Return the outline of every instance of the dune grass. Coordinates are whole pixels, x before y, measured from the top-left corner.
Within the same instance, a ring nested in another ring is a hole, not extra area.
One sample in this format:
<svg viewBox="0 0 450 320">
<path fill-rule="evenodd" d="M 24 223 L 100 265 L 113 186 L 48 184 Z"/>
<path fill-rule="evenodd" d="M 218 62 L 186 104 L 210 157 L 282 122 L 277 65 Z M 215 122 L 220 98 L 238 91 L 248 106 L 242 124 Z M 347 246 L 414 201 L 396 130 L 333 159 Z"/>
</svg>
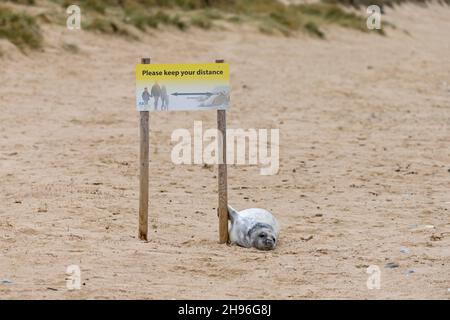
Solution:
<svg viewBox="0 0 450 320">
<path fill-rule="evenodd" d="M 42 47 L 43 39 L 40 28 L 35 18 L 22 12 L 18 13 L 9 8 L 0 6 L 0 38 L 5 38 L 22 50 L 29 48 L 32 49 L 37 49 Z"/>
<path fill-rule="evenodd" d="M 326 28 L 331 25 L 367 32 L 364 16 L 352 13 L 339 4 L 355 3 L 348 0 L 321 0 L 327 2 L 320 2 L 312 4 L 286 5 L 276 0 L 47 0 L 58 5 L 60 9 L 58 18 L 52 18 L 43 14 L 35 18 L 17 11 L 21 9 L 1 9 L 0 16 L 0 37 L 6 38 L 19 47 L 39 48 L 42 43 L 42 37 L 38 23 L 53 23 L 62 24 L 65 18 L 65 8 L 73 4 L 79 5 L 82 11 L 82 21 L 84 29 L 103 33 L 136 38 L 139 32 L 145 32 L 151 29 L 162 29 L 173 28 L 184 31 L 190 28 L 213 29 L 216 25 L 226 28 L 232 24 L 239 24 L 248 23 L 264 34 L 291 36 L 302 32 L 318 38 L 326 38 Z M 46 0 L 7 0 L 11 2 L 27 5 L 39 5 Z M 388 2 L 388 0 L 373 0 L 375 1 Z M 367 0 L 358 0 L 362 2 Z"/>
<path fill-rule="evenodd" d="M 36 1 L 34 0 L 6 0 L 6 1 L 18 4 L 28 5 L 32 5 L 36 4 Z"/>
<path fill-rule="evenodd" d="M 400 5 L 406 3 L 411 3 L 419 5 L 424 6 L 436 0 L 321 0 L 324 2 L 334 4 L 339 4 L 347 6 L 357 7 L 366 7 L 372 5 L 377 5 L 381 7 L 383 6 L 392 7 L 395 5 Z M 445 4 L 450 4 L 450 0 L 437 0 L 437 2 L 442 4 L 447 3 Z"/>
<path fill-rule="evenodd" d="M 81 7 L 86 11 L 101 15 L 106 15 L 120 19 L 125 23 L 130 24 L 142 31 L 152 28 L 158 28 L 162 26 L 173 26 L 180 30 L 185 30 L 192 26 L 207 30 L 212 28 L 219 20 L 233 23 L 247 21 L 258 24 L 260 32 L 289 36 L 297 32 L 304 32 L 323 39 L 326 33 L 320 28 L 325 25 L 335 25 L 365 31 L 364 26 L 365 18 L 356 14 L 347 12 L 337 4 L 322 3 L 303 5 L 286 5 L 276 0 L 130 0 L 78 0 Z M 100 32 L 105 30 L 104 24 L 95 23 L 90 26 L 91 30 L 97 27 Z M 52 0 L 67 5 L 73 0 Z"/>
<path fill-rule="evenodd" d="M 144 32 L 147 28 L 157 28 L 161 26 L 173 26 L 180 30 L 185 30 L 188 26 L 186 22 L 181 19 L 179 14 L 172 14 L 159 10 L 155 12 L 149 12 L 147 13 L 142 11 L 137 8 L 133 9 L 128 8 L 125 12 L 125 14 L 122 20 L 126 23 L 130 23 L 135 27 Z"/>
<path fill-rule="evenodd" d="M 364 31 L 368 31 L 365 27 L 365 17 L 347 11 L 338 5 L 325 3 L 304 4 L 287 6 L 280 3 L 274 3 L 270 0 L 263 0 L 256 2 L 251 2 L 245 0 L 236 5 L 236 11 L 255 17 L 256 19 L 260 18 L 260 30 L 266 33 L 280 33 L 286 36 L 289 36 L 298 31 L 302 31 L 319 38 L 325 38 L 325 32 L 322 30 L 323 26 L 332 25 L 338 25 L 342 27 Z"/>
<path fill-rule="evenodd" d="M 344 27 L 355 29 L 362 31 L 367 31 L 366 23 L 366 19 L 359 16 L 357 14 L 345 11 L 340 7 L 336 5 L 331 4 L 315 3 L 317 4 L 303 5 L 299 5 L 295 8 L 304 15 L 317 18 L 327 23 L 331 24 L 335 24 Z"/>
<path fill-rule="evenodd" d="M 194 26 L 207 30 L 212 28 L 213 26 L 213 24 L 212 19 L 204 15 L 196 15 L 191 18 L 190 23 Z"/>
</svg>

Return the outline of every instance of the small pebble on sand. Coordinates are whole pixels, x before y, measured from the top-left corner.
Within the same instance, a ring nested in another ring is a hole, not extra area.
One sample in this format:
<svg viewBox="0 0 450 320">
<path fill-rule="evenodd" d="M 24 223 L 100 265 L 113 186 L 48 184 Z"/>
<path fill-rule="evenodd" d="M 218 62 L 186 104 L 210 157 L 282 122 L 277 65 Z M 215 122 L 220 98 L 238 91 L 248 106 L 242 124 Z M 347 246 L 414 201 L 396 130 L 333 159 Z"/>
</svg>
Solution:
<svg viewBox="0 0 450 320">
<path fill-rule="evenodd" d="M 387 263 L 385 266 L 385 268 L 398 268 L 399 266 L 400 265 L 394 262 L 389 262 L 391 263 Z"/>
</svg>

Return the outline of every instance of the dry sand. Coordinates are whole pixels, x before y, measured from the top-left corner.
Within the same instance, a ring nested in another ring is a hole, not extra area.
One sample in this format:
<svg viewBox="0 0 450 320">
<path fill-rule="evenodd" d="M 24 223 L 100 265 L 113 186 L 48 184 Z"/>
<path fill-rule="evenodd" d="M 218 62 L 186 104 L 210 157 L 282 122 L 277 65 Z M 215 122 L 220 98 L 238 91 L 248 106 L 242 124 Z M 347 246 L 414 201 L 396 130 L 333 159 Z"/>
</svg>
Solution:
<svg viewBox="0 0 450 320">
<path fill-rule="evenodd" d="M 13 299 L 78 299 L 121 298 L 156 299 L 207 298 L 309 299 L 450 298 L 450 148 L 450 8 L 437 6 L 426 8 L 407 6 L 387 12 L 386 18 L 397 26 L 396 30 L 389 29 L 386 37 L 333 28 L 327 42 L 302 36 L 288 38 L 265 36 L 252 31 L 171 31 L 157 33 L 136 41 L 46 27 L 46 51 L 23 56 L 2 42 L 4 56 L 0 60 L 0 279 L 10 279 L 13 284 L 0 284 L 0 298 Z M 218 244 L 216 168 L 172 165 L 170 134 L 176 127 L 192 129 L 194 120 L 204 120 L 204 127 L 215 127 L 215 112 L 161 113 L 151 115 L 150 211 L 151 227 L 149 243 L 137 241 L 138 183 L 138 115 L 134 106 L 134 68 L 142 56 L 151 56 L 154 62 L 205 62 L 224 57 L 232 66 L 233 105 L 228 114 L 229 128 L 280 128 L 280 174 L 262 177 L 257 166 L 229 166 L 229 202 L 238 209 L 256 206 L 273 210 L 283 227 L 278 249 L 266 252 Z M 83 289 L 69 292 L 65 284 L 65 269 L 70 263 L 81 266 Z M 381 270 L 381 290 L 367 290 L 366 267 L 377 264 Z M 73 55 L 61 48 L 63 42 L 77 44 L 82 52 Z M 396 269 L 383 268 L 388 261 L 400 264 Z M 402 247 L 409 248 L 409 253 L 399 252 Z"/>
</svg>

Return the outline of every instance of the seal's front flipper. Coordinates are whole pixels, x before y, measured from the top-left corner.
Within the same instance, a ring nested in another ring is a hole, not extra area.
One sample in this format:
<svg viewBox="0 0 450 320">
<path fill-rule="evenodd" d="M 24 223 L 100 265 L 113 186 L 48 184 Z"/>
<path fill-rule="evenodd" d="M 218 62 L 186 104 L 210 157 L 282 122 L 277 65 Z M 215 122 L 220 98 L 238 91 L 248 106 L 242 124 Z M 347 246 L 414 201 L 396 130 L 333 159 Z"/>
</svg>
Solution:
<svg viewBox="0 0 450 320">
<path fill-rule="evenodd" d="M 230 218 L 231 222 L 234 222 L 238 215 L 238 211 L 237 211 L 229 205 L 228 204 L 228 208 L 229 220 Z"/>
</svg>

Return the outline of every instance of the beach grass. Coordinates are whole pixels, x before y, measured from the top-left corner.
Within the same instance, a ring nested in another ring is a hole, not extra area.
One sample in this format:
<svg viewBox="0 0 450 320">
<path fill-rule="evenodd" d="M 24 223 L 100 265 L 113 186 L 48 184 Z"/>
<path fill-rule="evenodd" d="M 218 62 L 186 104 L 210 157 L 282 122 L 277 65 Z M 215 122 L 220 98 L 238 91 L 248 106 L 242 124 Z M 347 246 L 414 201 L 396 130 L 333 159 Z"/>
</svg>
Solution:
<svg viewBox="0 0 450 320">
<path fill-rule="evenodd" d="M 22 12 L 18 12 L 6 7 L 0 6 L 0 38 L 5 38 L 22 50 L 29 48 L 32 49 L 38 49 L 42 47 L 43 42 L 43 38 L 41 30 L 37 21 L 34 17 Z"/>
<path fill-rule="evenodd" d="M 322 3 L 298 5 L 286 5 L 276 0 L 78 0 L 80 6 L 90 14 L 106 15 L 111 19 L 119 19 L 144 32 L 148 29 L 155 29 L 163 27 L 172 26 L 180 30 L 185 30 L 192 26 L 207 30 L 212 29 L 217 21 L 222 21 L 236 24 L 244 21 L 256 24 L 261 32 L 269 34 L 280 34 L 286 36 L 291 36 L 297 32 L 303 32 L 321 38 L 325 37 L 324 25 L 338 25 L 342 27 L 364 31 L 364 25 L 365 17 L 347 11 L 337 3 Z M 104 23 L 96 23 L 91 26 L 91 30 L 97 27 L 102 33 L 105 29 Z M 64 6 L 69 5 L 73 0 L 52 0 Z"/>
<path fill-rule="evenodd" d="M 276 0 L 75 0 L 9 0 L 10 3 L 20 4 L 20 6 L 2 6 L 0 10 L 0 38 L 6 38 L 21 49 L 27 48 L 41 48 L 43 39 L 39 23 L 56 24 L 64 23 L 66 16 L 65 9 L 70 5 L 75 4 L 79 5 L 82 11 L 83 28 L 87 30 L 106 34 L 137 38 L 136 34 L 144 33 L 152 29 L 162 29 L 173 28 L 178 30 L 185 31 L 192 27 L 209 30 L 219 25 L 220 29 L 235 28 L 233 25 L 249 24 L 254 26 L 256 30 L 266 34 L 286 36 L 290 37 L 302 33 L 322 39 L 326 38 L 327 30 L 333 26 L 337 26 L 363 32 L 369 32 L 365 24 L 366 17 L 354 10 L 347 10 L 349 6 L 365 5 L 370 0 L 323 0 L 317 3 L 307 4 L 286 5 Z M 41 11 L 36 18 L 20 10 L 25 5 L 37 6 L 51 3 L 59 9 L 59 15 L 55 16 L 54 11 L 50 14 Z M 373 3 L 386 4 L 400 3 L 406 0 L 377 0 Z M 427 3 L 421 0 L 412 0 L 416 3 Z M 384 34 L 384 30 L 378 30 L 378 34 Z M 450 0 L 441 0 L 446 2 Z"/>
</svg>

